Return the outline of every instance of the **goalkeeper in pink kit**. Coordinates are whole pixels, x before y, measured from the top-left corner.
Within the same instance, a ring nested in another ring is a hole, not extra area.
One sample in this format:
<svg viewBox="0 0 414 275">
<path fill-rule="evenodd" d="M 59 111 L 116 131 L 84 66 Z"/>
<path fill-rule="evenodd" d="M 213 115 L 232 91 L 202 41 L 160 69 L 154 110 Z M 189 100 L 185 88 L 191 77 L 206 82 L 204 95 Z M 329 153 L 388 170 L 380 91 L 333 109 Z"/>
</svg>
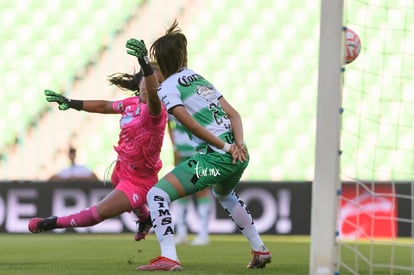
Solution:
<svg viewBox="0 0 414 275">
<path fill-rule="evenodd" d="M 35 233 L 61 228 L 84 227 L 96 225 L 106 219 L 114 217 L 126 212 L 132 211 L 137 215 L 139 226 L 134 239 L 138 241 L 146 237 L 152 225 L 148 209 L 146 205 L 146 195 L 148 191 L 158 180 L 158 173 L 162 166 L 160 156 L 167 120 L 167 113 L 157 94 L 157 88 L 162 79 L 155 63 L 151 64 L 148 60 L 146 46 L 142 43 L 143 48 L 138 48 L 136 55 L 143 71 L 135 75 L 123 74 L 115 74 L 110 77 L 109 82 L 125 90 L 139 91 L 139 95 L 116 101 L 94 100 L 72 100 L 49 90 L 45 90 L 46 101 L 59 103 L 59 110 L 66 110 L 70 108 L 95 113 L 112 114 L 117 113 L 121 114 L 119 139 L 118 144 L 114 148 L 118 156 L 111 179 L 114 189 L 98 203 L 77 213 L 66 216 L 52 216 L 45 218 L 33 218 L 29 221 L 28 228 L 30 232 Z"/>
</svg>

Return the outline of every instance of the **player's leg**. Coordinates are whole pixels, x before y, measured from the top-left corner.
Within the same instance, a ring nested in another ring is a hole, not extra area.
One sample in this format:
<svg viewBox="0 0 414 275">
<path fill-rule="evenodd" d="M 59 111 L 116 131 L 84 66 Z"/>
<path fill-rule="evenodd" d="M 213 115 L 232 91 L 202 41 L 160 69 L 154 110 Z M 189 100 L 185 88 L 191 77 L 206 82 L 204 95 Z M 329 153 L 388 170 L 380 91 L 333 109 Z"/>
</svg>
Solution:
<svg viewBox="0 0 414 275">
<path fill-rule="evenodd" d="M 148 235 L 152 225 L 151 219 L 148 208 L 144 202 L 142 205 L 135 209 L 133 209 L 133 213 L 137 216 L 137 230 L 134 236 L 135 241 L 139 241 L 143 239 L 145 239 L 146 235 Z"/>
<path fill-rule="evenodd" d="M 148 192 L 147 200 L 150 211 L 155 232 L 160 243 L 161 249 L 161 255 L 174 260 L 178 260 L 175 247 L 174 230 L 174 226 L 171 213 L 169 206 L 171 202 L 177 199 L 191 194 L 198 191 L 194 185 L 190 183 L 187 184 L 180 182 L 178 178 L 172 173 L 168 173 Z M 177 166 L 174 170 L 178 168 Z"/>
<path fill-rule="evenodd" d="M 253 258 L 246 268 L 263 268 L 267 263 L 271 262 L 271 255 L 265 246 L 257 230 L 250 212 L 247 206 L 242 199 L 238 197 L 233 188 L 238 184 L 244 171 L 247 166 L 248 162 L 232 164 L 231 162 L 221 162 L 215 161 L 221 165 L 216 169 L 220 169 L 222 178 L 226 178 L 213 185 L 212 190 L 213 195 L 225 210 L 231 218 L 232 220 L 241 232 L 248 240 L 252 249 Z M 226 154 L 224 157 L 228 157 Z"/>
<path fill-rule="evenodd" d="M 216 193 L 219 192 L 221 193 L 225 190 L 220 190 L 219 186 L 213 186 L 213 194 L 214 196 L 222 206 L 231 218 L 241 232 L 248 240 L 252 249 L 253 258 L 247 266 L 247 268 L 263 268 L 266 264 L 271 262 L 271 254 L 265 246 L 257 230 L 250 212 L 246 204 L 239 198 L 235 192 L 231 192 L 227 195 L 223 195 Z"/>
<path fill-rule="evenodd" d="M 137 208 L 132 210 L 135 215 L 136 216 L 138 220 L 137 222 L 142 222 L 148 219 L 149 215 L 149 211 L 147 206 L 144 204 L 141 205 L 141 206 Z"/>
<path fill-rule="evenodd" d="M 211 192 L 209 187 L 200 191 L 195 194 L 197 208 L 197 212 L 200 219 L 200 227 L 196 237 L 191 244 L 194 245 L 204 245 L 208 244 L 209 240 L 209 223 L 210 215 L 212 204 Z"/>
<path fill-rule="evenodd" d="M 52 216 L 44 219 L 42 218 L 34 218 L 29 221 L 29 230 L 33 233 L 37 233 L 52 230 L 58 228 L 86 227 L 95 225 L 106 219 L 122 214 L 122 213 L 131 209 L 128 198 L 124 193 L 118 190 L 114 189 L 96 205 L 72 214 L 65 216 Z"/>
<path fill-rule="evenodd" d="M 188 205 L 191 199 L 187 196 L 176 200 L 174 209 L 175 211 L 175 231 L 176 235 L 175 238 L 175 242 L 178 244 L 185 243 L 187 240 L 188 229 L 186 220 Z"/>
<path fill-rule="evenodd" d="M 187 242 L 188 230 L 187 219 L 186 219 L 188 212 L 188 207 L 191 199 L 190 195 L 182 198 L 177 199 L 174 203 L 175 225 L 175 240 L 176 244 L 181 244 Z M 186 161 L 191 157 L 187 156 L 183 156 L 179 155 L 178 151 L 174 153 L 175 163 L 176 166 L 182 162 Z"/>
<path fill-rule="evenodd" d="M 36 218 L 29 220 L 29 230 L 34 233 L 51 230 L 57 228 L 83 227 L 92 226 L 97 224 L 108 218 L 112 218 L 132 209 L 140 207 L 145 202 L 141 199 L 137 200 L 133 197 L 134 192 L 137 193 L 139 198 L 145 198 L 145 194 L 140 194 L 140 190 L 135 190 L 133 185 L 128 180 L 129 174 L 120 172 L 121 167 L 119 163 L 115 166 L 111 179 L 112 178 L 115 188 L 99 202 L 94 206 L 88 208 L 76 213 L 69 215 L 60 217 L 52 216 L 46 219 Z"/>
<path fill-rule="evenodd" d="M 133 177 L 129 179 L 129 184 L 121 187 L 125 189 L 125 193 L 129 195 L 130 200 L 130 204 L 132 208 L 132 212 L 136 215 L 137 219 L 136 223 L 137 227 L 134 237 L 135 241 L 139 241 L 145 238 L 149 233 L 152 227 L 152 224 L 149 210 L 146 203 L 146 199 L 147 191 L 155 184 L 157 180 L 157 176 L 153 177 L 152 179 L 134 175 Z M 135 184 L 132 184 L 131 181 L 134 181 Z M 140 188 L 137 187 L 140 186 Z"/>
<path fill-rule="evenodd" d="M 176 250 L 174 234 L 174 226 L 169 205 L 172 201 L 194 193 L 198 191 L 197 187 L 193 184 L 194 178 L 194 167 L 185 163 L 181 163 L 159 181 L 147 194 L 147 201 L 149 208 L 155 233 L 160 244 L 161 256 L 151 260 L 149 264 L 138 267 L 139 270 L 181 270 L 181 265 L 179 262 Z"/>
</svg>

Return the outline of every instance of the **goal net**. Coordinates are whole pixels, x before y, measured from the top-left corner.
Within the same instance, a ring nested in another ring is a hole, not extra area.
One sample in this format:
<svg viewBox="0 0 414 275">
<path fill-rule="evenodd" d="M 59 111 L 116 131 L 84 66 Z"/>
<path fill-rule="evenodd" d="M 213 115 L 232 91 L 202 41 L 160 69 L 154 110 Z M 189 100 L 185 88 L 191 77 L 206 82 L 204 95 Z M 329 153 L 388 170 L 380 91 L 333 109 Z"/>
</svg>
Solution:
<svg viewBox="0 0 414 275">
<path fill-rule="evenodd" d="M 343 24 L 360 35 L 362 48 L 360 55 L 353 63 L 344 66 L 342 96 L 342 108 L 340 138 L 340 174 L 341 186 L 337 233 L 337 269 L 340 274 L 414 274 L 413 204 L 414 168 L 414 0 L 350 0 L 344 2 Z"/>
</svg>

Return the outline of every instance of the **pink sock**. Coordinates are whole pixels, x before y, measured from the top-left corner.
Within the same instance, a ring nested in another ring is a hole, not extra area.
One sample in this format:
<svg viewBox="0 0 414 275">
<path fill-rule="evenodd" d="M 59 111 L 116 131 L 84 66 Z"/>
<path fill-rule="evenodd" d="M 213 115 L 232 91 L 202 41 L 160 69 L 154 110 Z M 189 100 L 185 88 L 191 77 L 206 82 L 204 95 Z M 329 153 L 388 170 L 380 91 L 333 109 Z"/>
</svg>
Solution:
<svg viewBox="0 0 414 275">
<path fill-rule="evenodd" d="M 96 207 L 97 206 L 93 206 L 89 208 L 88 208 L 77 213 L 66 216 L 60 217 L 57 218 L 57 228 L 82 227 L 85 227 L 95 225 L 103 221 L 103 217 L 102 219 L 97 212 Z"/>
<path fill-rule="evenodd" d="M 149 211 L 146 205 L 144 204 L 138 208 L 133 210 L 133 211 L 138 218 L 139 221 L 144 221 L 148 218 L 149 214 Z"/>
</svg>

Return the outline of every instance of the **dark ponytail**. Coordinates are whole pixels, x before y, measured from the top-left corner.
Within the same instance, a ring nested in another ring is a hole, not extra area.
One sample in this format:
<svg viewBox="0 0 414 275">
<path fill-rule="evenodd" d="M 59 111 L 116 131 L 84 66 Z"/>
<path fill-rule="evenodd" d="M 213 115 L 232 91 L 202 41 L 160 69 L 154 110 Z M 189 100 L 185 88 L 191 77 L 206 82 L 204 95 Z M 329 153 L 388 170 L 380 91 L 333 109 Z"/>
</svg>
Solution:
<svg viewBox="0 0 414 275">
<path fill-rule="evenodd" d="M 133 91 L 135 95 L 139 95 L 139 89 L 140 83 L 143 77 L 143 75 L 141 71 L 137 73 L 132 75 L 125 73 L 115 73 L 109 76 L 108 77 L 108 81 L 109 81 L 111 85 L 115 85 L 123 90 Z"/>
</svg>

